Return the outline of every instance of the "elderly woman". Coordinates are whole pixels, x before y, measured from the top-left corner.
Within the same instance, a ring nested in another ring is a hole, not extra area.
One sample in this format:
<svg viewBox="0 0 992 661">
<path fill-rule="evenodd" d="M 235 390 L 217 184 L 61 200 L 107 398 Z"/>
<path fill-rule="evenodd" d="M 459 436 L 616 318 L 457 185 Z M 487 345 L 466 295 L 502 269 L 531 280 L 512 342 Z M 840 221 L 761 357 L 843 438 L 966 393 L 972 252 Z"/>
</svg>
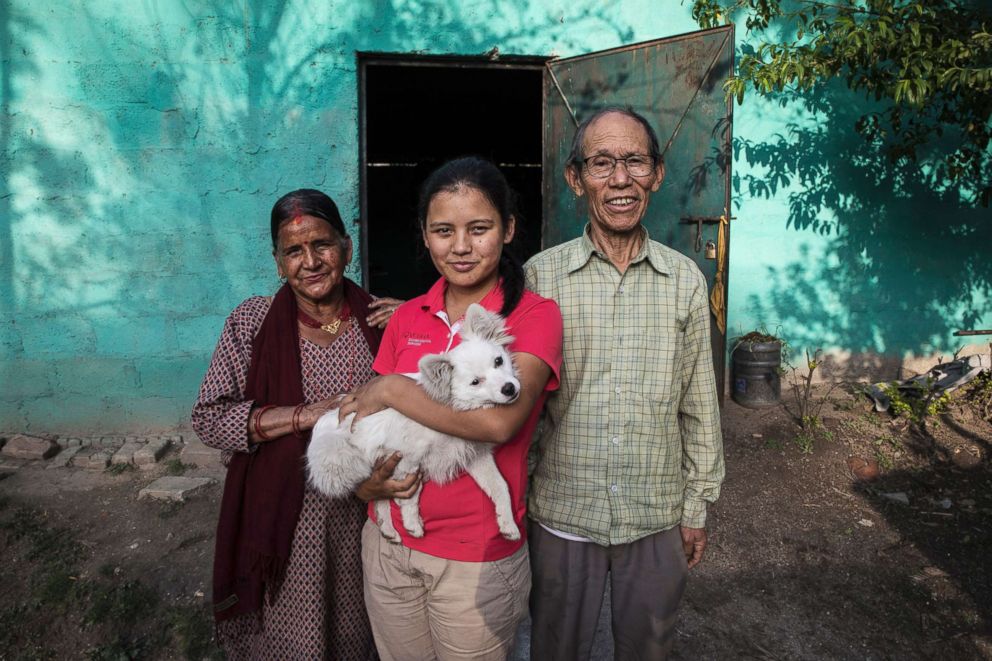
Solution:
<svg viewBox="0 0 992 661">
<path fill-rule="evenodd" d="M 302 462 L 311 429 L 340 392 L 349 392 L 374 376 L 371 365 L 381 337 L 380 330 L 400 301 L 372 298 L 343 275 L 353 251 L 334 201 L 320 191 L 303 189 L 289 193 L 276 202 L 270 215 L 275 264 L 284 284 L 273 297 L 251 297 L 239 305 L 227 319 L 192 413 L 193 428 L 205 444 L 223 450 L 229 463 L 218 526 L 214 568 L 214 604 L 218 636 L 230 659 L 375 659 L 375 650 L 364 603 L 360 540 L 367 513 L 362 500 L 408 496 L 417 486 L 415 477 L 402 482 L 390 480 L 397 456 L 382 464 L 358 490 L 357 498 L 329 499 L 307 486 Z"/>
</svg>

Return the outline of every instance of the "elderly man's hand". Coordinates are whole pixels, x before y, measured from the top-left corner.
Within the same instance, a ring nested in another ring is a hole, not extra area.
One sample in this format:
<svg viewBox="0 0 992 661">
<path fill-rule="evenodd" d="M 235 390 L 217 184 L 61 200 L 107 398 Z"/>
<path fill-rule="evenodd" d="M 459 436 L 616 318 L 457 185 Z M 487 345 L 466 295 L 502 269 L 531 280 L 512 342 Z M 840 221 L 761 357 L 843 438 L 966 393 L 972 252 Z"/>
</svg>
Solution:
<svg viewBox="0 0 992 661">
<path fill-rule="evenodd" d="M 683 546 L 687 561 L 688 567 L 690 570 L 700 562 L 703 556 L 707 543 L 707 536 L 704 528 L 691 528 L 680 526 L 680 530 Z"/>
</svg>

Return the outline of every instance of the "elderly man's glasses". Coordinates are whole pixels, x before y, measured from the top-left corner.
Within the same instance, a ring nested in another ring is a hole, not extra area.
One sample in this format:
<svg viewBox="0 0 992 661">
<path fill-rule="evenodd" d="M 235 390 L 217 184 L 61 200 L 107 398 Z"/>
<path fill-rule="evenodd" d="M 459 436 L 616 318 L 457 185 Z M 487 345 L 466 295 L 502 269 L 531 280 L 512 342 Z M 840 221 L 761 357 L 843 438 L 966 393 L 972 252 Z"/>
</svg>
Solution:
<svg viewBox="0 0 992 661">
<path fill-rule="evenodd" d="M 605 178 L 611 176 L 614 172 L 618 162 L 623 162 L 629 175 L 639 177 L 651 175 L 655 168 L 655 162 L 653 158 L 647 155 L 636 154 L 623 158 L 617 158 L 607 155 L 596 155 L 583 159 L 585 170 L 588 175 L 595 178 Z"/>
</svg>

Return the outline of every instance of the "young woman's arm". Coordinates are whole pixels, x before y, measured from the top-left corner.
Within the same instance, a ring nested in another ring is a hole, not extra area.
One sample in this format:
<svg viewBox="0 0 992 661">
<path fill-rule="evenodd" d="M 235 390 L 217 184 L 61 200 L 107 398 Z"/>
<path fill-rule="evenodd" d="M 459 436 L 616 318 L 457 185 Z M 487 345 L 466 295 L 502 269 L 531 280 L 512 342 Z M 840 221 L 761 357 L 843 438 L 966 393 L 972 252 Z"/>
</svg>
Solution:
<svg viewBox="0 0 992 661">
<path fill-rule="evenodd" d="M 432 429 L 468 440 L 501 444 L 511 439 L 526 421 L 552 374 L 551 368 L 541 359 L 531 353 L 515 352 L 513 358 L 518 370 L 521 387 L 518 399 L 511 404 L 467 411 L 458 411 L 432 400 L 414 380 L 399 374 L 380 376 L 367 383 L 345 398 L 339 413 L 341 419 L 352 413 L 357 413 L 355 421 L 386 408 L 392 408 L 419 423 Z"/>
</svg>

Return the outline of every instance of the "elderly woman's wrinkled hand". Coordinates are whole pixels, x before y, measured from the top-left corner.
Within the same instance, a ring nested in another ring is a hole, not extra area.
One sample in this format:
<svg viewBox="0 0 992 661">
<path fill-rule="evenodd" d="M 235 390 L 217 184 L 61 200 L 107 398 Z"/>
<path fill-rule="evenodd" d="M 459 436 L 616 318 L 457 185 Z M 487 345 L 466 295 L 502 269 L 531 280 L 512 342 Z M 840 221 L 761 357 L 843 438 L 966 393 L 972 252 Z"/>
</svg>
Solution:
<svg viewBox="0 0 992 661">
<path fill-rule="evenodd" d="M 405 301 L 399 299 L 387 297 L 374 299 L 369 305 L 370 313 L 366 318 L 366 322 L 371 326 L 381 329 L 385 328 L 389 320 L 398 307 Z"/>
<path fill-rule="evenodd" d="M 422 477 L 419 472 L 411 474 L 400 480 L 391 479 L 397 465 L 402 458 L 400 453 L 394 452 L 391 456 L 378 459 L 373 467 L 373 474 L 356 488 L 355 494 L 358 498 L 366 502 L 373 500 L 396 498 L 403 499 L 410 498 L 421 486 Z"/>
<path fill-rule="evenodd" d="M 340 394 L 333 397 L 308 404 L 303 409 L 299 422 L 300 429 L 304 430 L 311 429 L 315 426 L 318 420 L 326 413 L 340 406 L 346 394 Z"/>
</svg>

